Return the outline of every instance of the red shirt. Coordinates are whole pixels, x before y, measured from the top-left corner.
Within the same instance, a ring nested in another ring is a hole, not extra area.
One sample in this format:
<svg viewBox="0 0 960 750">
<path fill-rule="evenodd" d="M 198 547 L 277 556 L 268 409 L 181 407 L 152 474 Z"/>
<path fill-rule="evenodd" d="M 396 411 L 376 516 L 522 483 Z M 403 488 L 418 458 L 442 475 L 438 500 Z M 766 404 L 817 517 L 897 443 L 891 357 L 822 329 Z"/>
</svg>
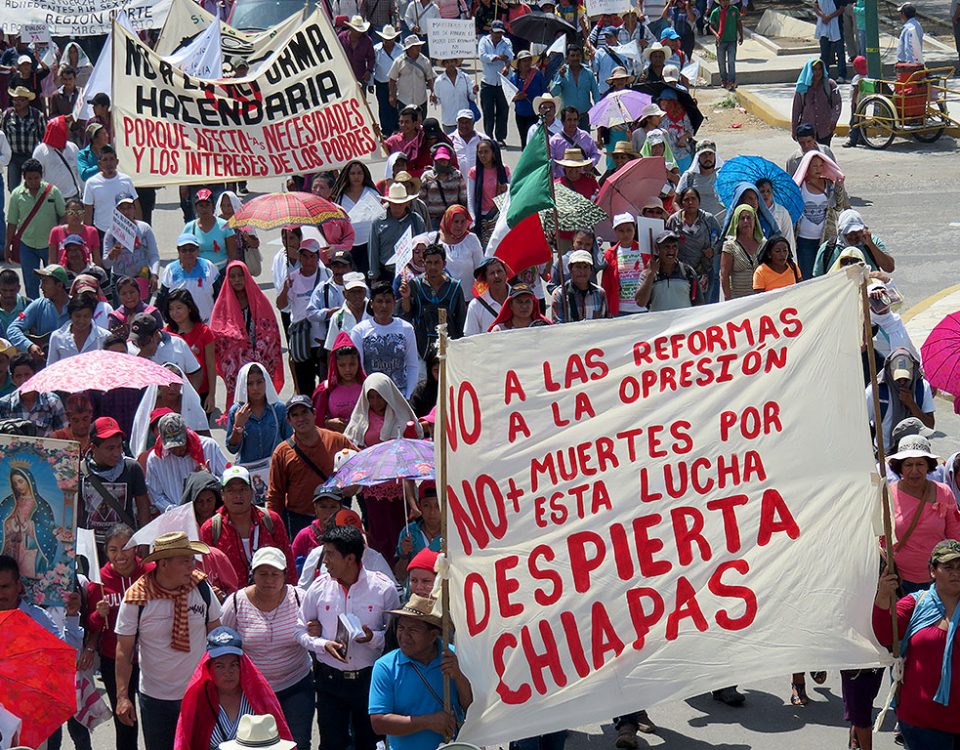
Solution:
<svg viewBox="0 0 960 750">
<path fill-rule="evenodd" d="M 206 520 L 200 530 L 201 541 L 222 551 L 227 556 L 240 582 L 249 581 L 251 572 L 250 562 L 255 551 L 262 547 L 275 547 L 284 552 L 287 565 L 287 579 L 290 584 L 297 584 L 297 573 L 289 540 L 281 517 L 273 511 L 265 511 L 255 506 L 251 510 L 251 525 L 249 541 L 249 555 L 245 548 L 236 529 L 230 521 L 226 509 L 222 506 L 217 512 L 222 518 L 222 530 L 218 541 L 214 545 L 213 536 L 213 518 Z M 263 521 L 265 513 L 269 513 L 272 521 L 272 532 Z"/>
<path fill-rule="evenodd" d="M 130 576 L 120 576 L 109 563 L 103 566 L 100 571 L 102 584 L 90 582 L 87 585 L 87 609 L 88 613 L 86 627 L 95 632 L 100 632 L 99 649 L 100 656 L 115 660 L 117 640 L 114 629 L 119 608 L 127 589 L 137 580 L 154 569 L 154 562 L 141 565 L 138 560 L 138 565 Z M 105 600 L 110 608 L 107 619 L 102 618 L 97 611 L 97 602 Z"/>
<path fill-rule="evenodd" d="M 209 374 L 206 367 L 206 360 L 204 352 L 206 345 L 215 343 L 215 336 L 209 327 L 202 323 L 196 323 L 189 333 L 179 333 L 173 332 L 168 325 L 166 329 L 172 335 L 176 335 L 186 341 L 192 352 L 200 364 L 202 375 L 202 381 L 197 393 L 202 397 L 209 393 Z"/>
<path fill-rule="evenodd" d="M 321 540 L 325 531 L 321 526 L 319 520 L 314 520 L 309 526 L 299 531 L 294 540 L 292 547 L 293 555 L 295 560 L 302 557 L 305 559 L 309 552 L 322 544 Z"/>
</svg>

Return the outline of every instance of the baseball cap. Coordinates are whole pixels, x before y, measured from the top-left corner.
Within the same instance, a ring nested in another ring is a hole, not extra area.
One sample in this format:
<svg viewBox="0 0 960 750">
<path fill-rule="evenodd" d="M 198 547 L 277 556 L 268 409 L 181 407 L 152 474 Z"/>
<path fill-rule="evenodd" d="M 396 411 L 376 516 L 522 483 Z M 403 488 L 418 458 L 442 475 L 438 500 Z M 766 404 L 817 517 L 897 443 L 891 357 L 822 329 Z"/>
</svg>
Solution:
<svg viewBox="0 0 960 750">
<path fill-rule="evenodd" d="M 124 433 L 120 427 L 116 419 L 112 417 L 104 416 L 96 419 L 93 424 L 93 436 L 99 439 L 104 440 L 119 434 L 124 437 Z"/>
<path fill-rule="evenodd" d="M 267 565 L 281 571 L 285 571 L 287 564 L 285 556 L 281 550 L 276 547 L 267 546 L 260 548 L 255 552 L 251 561 L 251 570 L 255 570 L 259 565 Z"/>
<path fill-rule="evenodd" d="M 241 636 L 233 629 L 225 626 L 221 626 L 211 631 L 207 636 L 207 652 L 210 658 L 215 658 L 230 654 L 239 656 L 243 655 Z"/>
<path fill-rule="evenodd" d="M 716 154 L 717 150 L 715 142 L 711 140 L 705 139 L 698 143 L 696 149 L 696 153 L 700 153 L 707 152 L 711 153 Z"/>
<path fill-rule="evenodd" d="M 679 235 L 675 232 L 670 230 L 666 230 L 658 234 L 655 241 L 657 245 L 659 245 L 671 240 L 675 241 L 679 241 Z"/>
<path fill-rule="evenodd" d="M 334 518 L 334 525 L 339 526 L 353 526 L 363 531 L 362 519 L 354 510 L 345 509 L 337 512 Z"/>
<path fill-rule="evenodd" d="M 661 32 L 660 36 L 660 40 L 669 39 L 679 39 L 681 38 L 677 31 L 671 27 L 667 27 Z"/>
<path fill-rule="evenodd" d="M 133 316 L 130 325 L 130 338 L 134 339 L 138 344 L 158 331 L 160 327 L 155 317 L 149 313 L 142 312 Z"/>
<path fill-rule="evenodd" d="M 77 245 L 81 246 L 86 245 L 84 241 L 78 234 L 72 234 L 67 236 L 62 240 L 60 244 L 60 248 L 62 249 L 70 245 Z"/>
<path fill-rule="evenodd" d="M 229 482 L 236 479 L 243 481 L 246 485 L 251 485 L 251 480 L 249 472 L 245 467 L 235 464 L 224 470 L 221 479 L 221 486 L 226 487 Z"/>
<path fill-rule="evenodd" d="M 613 220 L 612 226 L 615 228 L 623 224 L 635 224 L 636 222 L 632 214 L 625 212 L 616 215 Z"/>
<path fill-rule="evenodd" d="M 333 465 L 335 473 L 339 471 L 344 464 L 351 458 L 358 453 L 358 451 L 350 448 L 343 448 L 334 455 Z"/>
<path fill-rule="evenodd" d="M 352 255 L 349 251 L 343 250 L 336 250 L 331 256 L 329 260 L 329 266 L 335 263 L 346 264 L 353 268 L 353 260 Z"/>
<path fill-rule="evenodd" d="M 104 129 L 103 125 L 97 122 L 86 125 L 85 133 L 87 140 L 92 140 L 96 135 L 99 131 Z"/>
<path fill-rule="evenodd" d="M 525 283 L 517 283 L 512 286 L 508 295 L 512 298 L 515 298 L 524 295 L 531 295 L 536 296 L 533 287 Z"/>
<path fill-rule="evenodd" d="M 289 399 L 286 404 L 286 409 L 288 413 L 294 408 L 298 406 L 302 406 L 312 410 L 316 410 L 312 401 L 308 396 L 302 394 L 297 394 Z"/>
<path fill-rule="evenodd" d="M 193 246 L 199 248 L 200 244 L 198 238 L 194 235 L 188 232 L 184 232 L 179 235 L 177 239 L 177 247 Z"/>
<path fill-rule="evenodd" d="M 196 194 L 194 200 L 194 204 L 204 201 L 212 201 L 212 191 L 206 188 L 201 188 Z"/>
<path fill-rule="evenodd" d="M 931 553 L 930 564 L 935 565 L 960 559 L 960 541 L 948 539 L 937 543 Z"/>
<path fill-rule="evenodd" d="M 895 358 L 891 368 L 891 373 L 894 380 L 907 379 L 912 379 L 913 373 L 913 362 L 910 356 L 902 353 Z"/>
<path fill-rule="evenodd" d="M 115 203 L 118 206 L 124 203 L 135 203 L 136 199 L 133 195 L 125 192 L 121 192 L 116 196 Z"/>
<path fill-rule="evenodd" d="M 61 283 L 66 287 L 69 283 L 69 277 L 65 268 L 57 264 L 47 264 L 44 268 L 38 269 L 34 272 L 38 275 L 52 277 Z"/>
<path fill-rule="evenodd" d="M 618 35 L 618 29 L 611 25 L 612 26 L 607 26 L 603 28 L 602 33 L 604 36 L 609 35 Z"/>
<path fill-rule="evenodd" d="M 450 149 L 446 146 L 441 146 L 436 149 L 433 155 L 434 160 L 444 159 L 448 160 L 452 160 L 452 155 Z"/>
<path fill-rule="evenodd" d="M 494 20 L 491 25 L 491 31 L 505 31 L 506 29 L 505 23 L 499 20 Z"/>
<path fill-rule="evenodd" d="M 353 272 L 344 274 L 344 289 L 347 291 L 358 288 L 367 289 L 364 274 L 360 272 Z"/>
<path fill-rule="evenodd" d="M 577 250 L 572 252 L 569 258 L 568 265 L 571 266 L 578 263 L 584 263 L 593 266 L 593 258 L 590 252 L 583 250 Z"/>
<path fill-rule="evenodd" d="M 816 133 L 813 125 L 806 123 L 802 123 L 796 127 L 796 137 L 815 137 Z"/>
<path fill-rule="evenodd" d="M 472 110 L 467 108 L 459 110 L 456 117 L 457 120 L 464 119 L 475 120 L 475 116 Z"/>
<path fill-rule="evenodd" d="M 313 501 L 316 502 L 325 498 L 330 498 L 342 503 L 343 501 L 342 491 L 334 487 L 328 487 L 324 485 L 320 485 L 314 490 Z"/>
<path fill-rule="evenodd" d="M 163 416 L 159 422 L 158 427 L 162 448 L 169 449 L 183 447 L 187 445 L 187 428 L 183 417 L 179 414 L 174 412 Z"/>
<path fill-rule="evenodd" d="M 312 237 L 306 237 L 300 243 L 299 250 L 319 254 L 321 249 L 319 241 Z"/>
<path fill-rule="evenodd" d="M 18 66 L 22 64 L 28 63 L 33 64 L 33 59 L 28 55 L 20 55 L 17 59 L 17 64 Z"/>
</svg>

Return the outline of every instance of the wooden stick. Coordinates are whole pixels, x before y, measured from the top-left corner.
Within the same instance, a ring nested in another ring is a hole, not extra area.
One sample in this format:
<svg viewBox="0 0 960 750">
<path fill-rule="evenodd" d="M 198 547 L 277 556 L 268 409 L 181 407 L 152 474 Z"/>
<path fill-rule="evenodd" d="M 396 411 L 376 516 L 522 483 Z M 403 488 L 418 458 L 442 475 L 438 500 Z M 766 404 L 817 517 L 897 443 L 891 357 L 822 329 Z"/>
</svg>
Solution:
<svg viewBox="0 0 960 750">
<path fill-rule="evenodd" d="M 893 545 L 893 534 L 888 485 L 886 481 L 886 467 L 882 416 L 880 407 L 875 353 L 870 315 L 869 298 L 867 290 L 867 279 L 861 282 L 861 296 L 864 320 L 864 332 L 871 383 L 876 431 L 877 453 L 882 481 L 882 508 L 887 570 L 891 573 L 896 573 Z M 896 606 L 895 601 L 891 608 L 892 628 L 892 646 L 894 659 L 900 657 L 900 644 Z"/>
<path fill-rule="evenodd" d="M 442 511 L 441 516 L 441 538 L 442 552 L 448 563 L 448 524 L 446 458 L 447 440 L 446 436 L 447 400 L 446 395 L 447 381 L 446 360 L 447 340 L 447 310 L 440 308 L 439 313 L 438 340 L 438 351 L 440 362 L 438 385 L 438 404 L 436 425 L 439 425 L 439 436 L 435 433 L 434 438 L 438 446 L 438 457 L 435 473 L 435 480 Z M 445 575 L 441 582 L 441 600 L 442 656 L 449 649 L 451 625 L 449 607 L 449 583 Z M 444 712 L 452 712 L 451 684 L 448 675 L 443 675 L 443 688 Z"/>
</svg>

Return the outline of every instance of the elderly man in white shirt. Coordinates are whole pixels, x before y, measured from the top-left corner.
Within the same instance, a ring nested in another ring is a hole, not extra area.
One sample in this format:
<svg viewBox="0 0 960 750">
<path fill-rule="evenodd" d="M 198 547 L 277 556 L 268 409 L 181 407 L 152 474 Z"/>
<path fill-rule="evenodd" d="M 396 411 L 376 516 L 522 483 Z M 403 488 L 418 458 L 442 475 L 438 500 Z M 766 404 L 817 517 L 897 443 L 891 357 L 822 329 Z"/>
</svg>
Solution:
<svg viewBox="0 0 960 750">
<path fill-rule="evenodd" d="M 476 163 L 476 150 L 480 140 L 487 137 L 482 131 L 476 129 L 474 112 L 467 107 L 457 112 L 456 119 L 456 128 L 450 135 L 456 154 L 460 171 L 463 175 L 468 175 L 470 170 Z"/>
<path fill-rule="evenodd" d="M 301 645 L 317 657 L 318 724 L 320 732 L 320 750 L 339 750 L 349 744 L 351 724 L 353 729 L 353 744 L 356 750 L 375 750 L 377 741 L 368 717 L 368 698 L 373 664 L 383 651 L 389 611 L 399 608 L 399 596 L 394 583 L 384 574 L 366 569 L 362 564 L 365 545 L 361 531 L 354 526 L 335 526 L 324 534 L 323 557 L 326 569 L 311 584 L 301 603 L 300 624 L 308 631 L 297 637 Z M 351 623 L 348 630 L 340 623 L 341 614 Z"/>
<path fill-rule="evenodd" d="M 374 87 L 377 100 L 382 134 L 386 137 L 393 134 L 398 128 L 399 111 L 396 107 L 390 104 L 389 81 L 389 74 L 394 61 L 404 54 L 404 48 L 396 42 L 401 33 L 389 24 L 377 33 L 383 40 L 374 46 L 375 62 L 373 78 Z"/>
<path fill-rule="evenodd" d="M 431 98 L 431 102 L 440 106 L 440 119 L 443 130 L 449 134 L 457 128 L 456 119 L 460 111 L 470 108 L 470 104 L 474 99 L 477 88 L 470 78 L 461 68 L 461 59 L 451 59 L 442 61 L 444 72 L 434 81 L 434 93 Z"/>
<path fill-rule="evenodd" d="M 150 449 L 146 464 L 146 483 L 152 506 L 162 513 L 180 504 L 185 479 L 197 470 L 205 469 L 219 479 L 227 467 L 227 460 L 219 446 L 212 438 L 201 436 L 188 429 L 183 417 L 175 412 L 161 416 L 158 424 L 161 446 L 160 454 Z"/>
</svg>

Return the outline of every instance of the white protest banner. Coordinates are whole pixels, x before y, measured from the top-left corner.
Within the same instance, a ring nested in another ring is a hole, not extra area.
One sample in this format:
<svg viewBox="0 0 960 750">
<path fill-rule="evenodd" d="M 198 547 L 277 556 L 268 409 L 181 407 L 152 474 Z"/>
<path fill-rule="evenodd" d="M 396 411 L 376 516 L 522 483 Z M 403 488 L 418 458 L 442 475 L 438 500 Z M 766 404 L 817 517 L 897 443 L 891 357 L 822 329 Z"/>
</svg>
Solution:
<svg viewBox="0 0 960 750">
<path fill-rule="evenodd" d="M 474 21 L 470 19 L 449 19 L 435 18 L 430 21 L 428 28 L 428 36 L 430 47 L 430 56 L 435 60 L 464 59 L 477 57 L 477 40 Z"/>
<path fill-rule="evenodd" d="M 879 558 L 873 520 L 878 504 L 860 355 L 859 274 L 838 273 L 771 293 L 698 308 L 466 337 L 450 342 L 447 350 L 446 481 L 451 608 L 460 665 L 472 684 L 474 698 L 458 740 L 488 746 L 592 722 L 737 683 L 801 671 L 877 665 L 882 658 L 870 627 Z"/>
<path fill-rule="evenodd" d="M 601 15 L 610 14 L 621 15 L 632 6 L 631 0 L 587 0 L 586 5 L 587 16 L 591 18 Z"/>
<path fill-rule="evenodd" d="M 120 160 L 137 185 L 188 184 L 282 176 L 334 169 L 354 159 L 364 159 L 378 148 L 372 119 L 341 46 L 325 13 L 318 9 L 262 66 L 260 73 L 244 79 L 202 80 L 188 75 L 163 60 L 128 31 L 115 27 L 113 54 L 115 75 L 125 83 L 114 88 L 113 107 L 115 142 Z"/>
<path fill-rule="evenodd" d="M 192 502 L 187 504 L 174 507 L 163 513 L 136 532 L 125 545 L 125 550 L 141 545 L 150 546 L 157 537 L 165 533 L 178 532 L 186 533 L 190 540 L 199 541 L 199 530 Z"/>
<path fill-rule="evenodd" d="M 195 37 L 190 43 L 168 56 L 164 57 L 165 61 L 180 69 L 186 74 L 194 78 L 209 79 L 220 78 L 223 74 L 223 57 L 221 43 L 220 22 L 211 22 L 204 31 Z"/>
<path fill-rule="evenodd" d="M 394 264 L 397 276 L 403 271 L 412 258 L 414 246 L 413 242 L 412 225 L 403 234 L 396 244 L 394 253 L 386 263 L 387 267 Z"/>
<path fill-rule="evenodd" d="M 85 0 L 79 3 L 74 0 L 43 0 L 39 2 L 24 2 L 20 0 L 0 0 L 0 24 L 5 33 L 19 33 L 26 27 L 44 25 L 51 36 L 80 37 L 110 34 L 112 19 L 119 11 L 126 11 L 136 31 L 161 28 L 173 0 Z"/>
<path fill-rule="evenodd" d="M 20 29 L 20 36 L 22 41 L 28 44 L 33 44 L 50 45 L 52 41 L 49 26 L 42 23 L 36 23 L 34 24 L 24 24 Z"/>
<path fill-rule="evenodd" d="M 88 563 L 88 576 L 89 580 L 95 583 L 102 583 L 100 573 L 101 565 L 97 548 L 95 534 L 93 529 L 83 528 L 77 527 L 76 555 L 85 557 Z"/>
<path fill-rule="evenodd" d="M 508 103 L 512 101 L 515 96 L 519 92 L 519 88 L 503 74 L 499 74 L 500 85 L 503 91 L 503 95 Z"/>
<path fill-rule="evenodd" d="M 114 209 L 110 231 L 119 244 L 129 251 L 133 252 L 138 233 L 136 224 L 125 216 L 118 210 Z"/>
<path fill-rule="evenodd" d="M 112 34 L 107 34 L 101 53 L 94 64 L 86 85 L 81 89 L 74 106 L 73 116 L 77 120 L 87 120 L 93 117 L 92 100 L 99 93 L 105 93 L 113 99 L 112 74 L 113 56 L 113 47 Z M 116 23 L 133 34 L 134 30 L 126 13 L 121 11 L 117 16 Z"/>
</svg>

